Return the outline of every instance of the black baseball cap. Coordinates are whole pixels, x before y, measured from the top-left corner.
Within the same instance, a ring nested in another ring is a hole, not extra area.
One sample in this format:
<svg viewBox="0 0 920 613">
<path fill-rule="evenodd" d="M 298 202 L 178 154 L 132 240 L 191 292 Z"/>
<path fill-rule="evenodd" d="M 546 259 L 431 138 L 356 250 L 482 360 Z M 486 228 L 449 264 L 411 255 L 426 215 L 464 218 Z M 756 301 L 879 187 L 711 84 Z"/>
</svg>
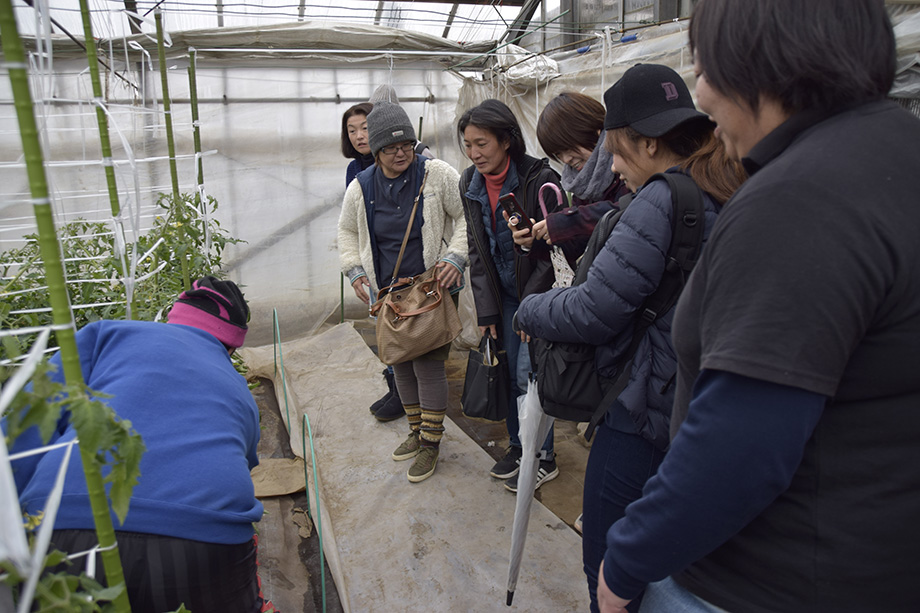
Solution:
<svg viewBox="0 0 920 613">
<path fill-rule="evenodd" d="M 708 119 L 707 115 L 696 110 L 688 88 L 677 72 L 667 66 L 654 64 L 637 64 L 626 71 L 622 77 L 604 93 L 606 112 L 604 128 L 608 130 L 629 126 L 646 137 L 660 137 L 688 120 Z"/>
</svg>

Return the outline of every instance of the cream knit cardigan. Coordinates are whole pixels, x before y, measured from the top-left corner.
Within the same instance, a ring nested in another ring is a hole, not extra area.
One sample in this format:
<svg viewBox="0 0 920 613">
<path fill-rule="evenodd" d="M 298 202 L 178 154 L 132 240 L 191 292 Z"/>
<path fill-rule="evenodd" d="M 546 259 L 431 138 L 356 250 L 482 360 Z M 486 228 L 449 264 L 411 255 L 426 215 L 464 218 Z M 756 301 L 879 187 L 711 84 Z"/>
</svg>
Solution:
<svg viewBox="0 0 920 613">
<path fill-rule="evenodd" d="M 430 159 L 425 161 L 428 174 L 423 191 L 422 212 L 424 223 L 422 227 L 423 258 L 426 269 L 441 260 L 448 261 L 463 272 L 468 261 L 467 227 L 459 191 L 459 175 L 455 169 L 442 160 Z M 353 180 L 347 188 L 338 225 L 338 247 L 342 271 L 351 283 L 361 276 L 366 274 L 373 288 L 376 288 L 376 277 L 363 193 L 359 181 Z"/>
</svg>

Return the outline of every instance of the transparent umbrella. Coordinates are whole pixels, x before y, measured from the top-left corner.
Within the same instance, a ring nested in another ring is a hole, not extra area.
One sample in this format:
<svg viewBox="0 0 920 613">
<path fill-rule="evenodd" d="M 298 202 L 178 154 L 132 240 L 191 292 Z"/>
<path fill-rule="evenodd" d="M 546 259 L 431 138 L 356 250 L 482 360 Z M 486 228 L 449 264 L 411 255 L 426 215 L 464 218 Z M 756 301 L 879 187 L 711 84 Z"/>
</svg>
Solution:
<svg viewBox="0 0 920 613">
<path fill-rule="evenodd" d="M 554 418 L 545 414 L 540 405 L 536 381 L 530 380 L 526 394 L 518 399 L 519 421 L 519 434 L 522 445 L 522 455 L 517 488 L 515 513 L 512 530 L 512 541 L 510 553 L 506 605 L 511 606 L 519 574 L 530 516 L 530 511 L 534 495 L 539 459 L 539 450 L 553 423 Z"/>
</svg>

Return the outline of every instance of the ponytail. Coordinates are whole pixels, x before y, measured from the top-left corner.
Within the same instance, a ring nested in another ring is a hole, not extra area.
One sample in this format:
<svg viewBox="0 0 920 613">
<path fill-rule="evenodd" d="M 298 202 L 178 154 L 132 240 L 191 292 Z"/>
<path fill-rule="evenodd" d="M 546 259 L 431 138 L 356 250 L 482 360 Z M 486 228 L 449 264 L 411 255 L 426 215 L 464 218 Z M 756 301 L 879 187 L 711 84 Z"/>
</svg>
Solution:
<svg viewBox="0 0 920 613">
<path fill-rule="evenodd" d="M 710 131 L 707 137 L 697 150 L 688 156 L 679 167 L 688 173 L 700 189 L 707 193 L 721 205 L 731 198 L 734 193 L 746 179 L 747 175 L 740 163 L 729 157 L 721 140 Z"/>
<path fill-rule="evenodd" d="M 729 157 L 721 140 L 715 136 L 713 123 L 707 119 L 684 123 L 661 137 L 660 141 L 679 157 L 683 159 L 680 168 L 689 174 L 700 189 L 707 193 L 720 204 L 724 204 L 748 177 L 740 163 Z"/>
</svg>

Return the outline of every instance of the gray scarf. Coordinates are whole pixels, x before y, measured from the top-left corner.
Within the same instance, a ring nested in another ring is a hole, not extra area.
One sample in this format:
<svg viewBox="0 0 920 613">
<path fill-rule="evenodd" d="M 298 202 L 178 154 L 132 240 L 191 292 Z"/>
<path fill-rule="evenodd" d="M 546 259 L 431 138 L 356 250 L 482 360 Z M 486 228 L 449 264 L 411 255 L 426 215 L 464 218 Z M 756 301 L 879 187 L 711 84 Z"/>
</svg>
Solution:
<svg viewBox="0 0 920 613">
<path fill-rule="evenodd" d="M 605 192 L 613 182 L 615 175 L 611 170 L 612 160 L 612 154 L 608 152 L 604 146 L 606 131 L 602 130 L 597 144 L 580 172 L 565 164 L 561 176 L 561 186 L 567 191 L 572 193 L 577 197 L 587 202 L 593 203 L 601 200 Z"/>
</svg>

